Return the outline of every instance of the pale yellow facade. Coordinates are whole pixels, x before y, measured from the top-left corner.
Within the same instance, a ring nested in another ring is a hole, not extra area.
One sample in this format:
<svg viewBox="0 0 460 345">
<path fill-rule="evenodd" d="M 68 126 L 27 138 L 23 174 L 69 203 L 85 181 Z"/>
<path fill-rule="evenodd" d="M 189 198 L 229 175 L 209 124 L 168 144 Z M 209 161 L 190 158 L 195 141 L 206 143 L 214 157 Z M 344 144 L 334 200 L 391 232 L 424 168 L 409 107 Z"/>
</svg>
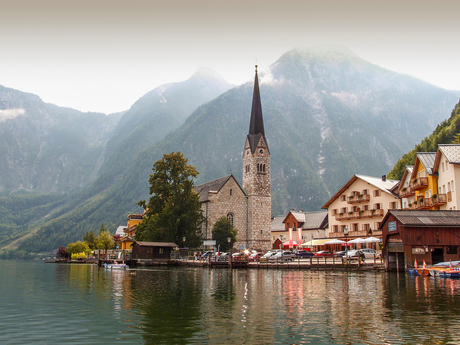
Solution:
<svg viewBox="0 0 460 345">
<path fill-rule="evenodd" d="M 327 232 L 327 237 L 332 238 L 341 238 L 345 237 L 344 228 L 348 228 L 348 238 L 356 237 L 379 236 L 382 234 L 378 229 L 381 222 L 388 209 L 400 209 L 400 199 L 389 190 L 396 185 L 398 181 L 382 179 L 360 175 L 356 175 L 322 208 L 327 208 L 328 212 L 329 226 Z"/>
</svg>

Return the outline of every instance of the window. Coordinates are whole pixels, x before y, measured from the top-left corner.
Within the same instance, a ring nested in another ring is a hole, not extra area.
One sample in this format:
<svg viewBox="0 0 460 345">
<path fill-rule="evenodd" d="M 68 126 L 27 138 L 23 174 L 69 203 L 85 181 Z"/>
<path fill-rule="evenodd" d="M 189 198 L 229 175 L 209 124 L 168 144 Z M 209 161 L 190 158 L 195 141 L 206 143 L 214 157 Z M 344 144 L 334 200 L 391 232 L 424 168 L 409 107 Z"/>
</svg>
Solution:
<svg viewBox="0 0 460 345">
<path fill-rule="evenodd" d="M 445 185 L 442 186 L 443 192 L 444 195 L 446 192 Z"/>
<path fill-rule="evenodd" d="M 390 202 L 389 207 L 391 209 L 397 209 L 397 202 Z"/>
<path fill-rule="evenodd" d="M 381 191 L 379 190 L 374 190 L 374 197 L 377 197 L 381 195 Z"/>
<path fill-rule="evenodd" d="M 451 184 L 451 191 L 454 192 L 454 182 L 452 179 Z"/>
<path fill-rule="evenodd" d="M 231 225 L 234 225 L 234 215 L 232 213 L 228 213 L 227 215 L 227 219 L 230 221 Z"/>
<path fill-rule="evenodd" d="M 370 227 L 370 225 L 368 224 L 363 224 L 362 226 L 362 230 L 365 231 L 369 231 Z"/>
<path fill-rule="evenodd" d="M 159 254 L 163 254 L 163 248 L 159 248 Z"/>
<path fill-rule="evenodd" d="M 369 209 L 369 205 L 365 205 L 364 208 L 365 211 L 368 211 Z"/>
<path fill-rule="evenodd" d="M 341 201 L 346 201 L 346 196 L 345 195 L 341 195 L 340 200 Z"/>
<path fill-rule="evenodd" d="M 358 231 L 358 223 L 353 223 L 352 226 L 352 231 Z"/>
<path fill-rule="evenodd" d="M 232 189 L 230 189 L 230 197 L 232 194 Z"/>
<path fill-rule="evenodd" d="M 444 172 L 444 163 L 443 161 L 441 165 L 442 167 L 442 172 Z"/>
<path fill-rule="evenodd" d="M 261 231 L 261 236 L 263 234 L 263 230 L 259 230 Z"/>
<path fill-rule="evenodd" d="M 336 215 L 338 210 L 337 209 L 333 209 L 332 211 L 332 215 L 335 216 Z"/>
<path fill-rule="evenodd" d="M 447 186 L 447 190 L 450 191 L 451 191 L 451 189 L 450 182 L 448 182 Z"/>
<path fill-rule="evenodd" d="M 446 246 L 446 254 L 457 254 L 458 252 L 458 246 Z"/>
<path fill-rule="evenodd" d="M 344 207 L 341 209 L 341 213 L 345 214 L 346 212 L 347 214 L 347 209 L 348 208 Z"/>
<path fill-rule="evenodd" d="M 366 189 L 362 191 L 362 194 L 365 195 L 369 194 L 369 190 L 367 189 Z"/>
<path fill-rule="evenodd" d="M 381 203 L 377 203 L 376 205 L 375 203 L 373 208 L 377 210 L 378 209 L 383 209 L 383 208 Z"/>
<path fill-rule="evenodd" d="M 358 196 L 359 194 L 359 192 L 357 191 L 353 191 L 352 194 L 352 196 Z"/>
<path fill-rule="evenodd" d="M 448 170 L 449 163 L 446 161 L 446 170 Z"/>
<path fill-rule="evenodd" d="M 338 225 L 333 225 L 333 232 L 337 233 L 338 231 Z"/>
<path fill-rule="evenodd" d="M 152 252 L 152 248 L 147 248 L 147 254 L 151 254 Z"/>
<path fill-rule="evenodd" d="M 374 229 L 376 230 L 380 227 L 381 223 L 382 222 L 375 222 L 374 225 Z"/>
</svg>

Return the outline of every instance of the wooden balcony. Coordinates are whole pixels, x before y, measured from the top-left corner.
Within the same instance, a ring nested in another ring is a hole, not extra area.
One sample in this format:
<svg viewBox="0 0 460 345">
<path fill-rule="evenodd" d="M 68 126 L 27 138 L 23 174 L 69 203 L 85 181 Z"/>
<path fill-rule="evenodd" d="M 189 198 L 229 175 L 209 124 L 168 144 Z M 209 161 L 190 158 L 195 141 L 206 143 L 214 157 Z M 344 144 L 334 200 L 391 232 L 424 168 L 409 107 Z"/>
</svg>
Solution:
<svg viewBox="0 0 460 345">
<path fill-rule="evenodd" d="M 370 236 L 368 230 L 362 230 L 358 231 L 350 231 L 347 237 L 346 238 L 343 232 L 330 232 L 328 235 L 329 238 L 338 238 L 345 241 L 347 238 L 349 242 L 350 241 L 355 237 L 367 238 L 366 237 Z M 382 235 L 382 231 L 372 229 L 372 236 L 377 237 L 381 236 Z"/>
<path fill-rule="evenodd" d="M 368 194 L 359 194 L 361 195 L 352 196 L 348 196 L 347 199 L 347 203 L 352 204 L 360 203 L 365 202 L 369 202 L 370 200 L 370 195 Z"/>
<path fill-rule="evenodd" d="M 426 177 L 421 177 L 419 178 L 413 179 L 410 184 L 410 187 L 411 191 L 414 191 L 422 189 L 427 187 L 428 185 L 428 178 Z"/>
<path fill-rule="evenodd" d="M 335 216 L 335 220 L 338 221 L 354 219 L 368 218 L 377 217 L 383 217 L 384 213 L 384 209 L 377 209 L 375 210 L 360 211 L 354 212 L 350 212 L 342 214 L 336 214 Z"/>
<path fill-rule="evenodd" d="M 404 191 L 401 190 L 399 194 L 401 198 L 405 198 L 410 197 L 415 195 L 415 191 L 411 190 L 411 188 L 406 188 L 406 190 Z"/>
<path fill-rule="evenodd" d="M 429 208 L 439 207 L 446 204 L 447 202 L 447 198 L 448 198 L 446 194 L 439 194 L 435 196 L 437 197 L 425 198 L 419 198 L 416 203 L 412 204 L 412 205 L 411 209 L 422 210 L 431 209 Z"/>
</svg>

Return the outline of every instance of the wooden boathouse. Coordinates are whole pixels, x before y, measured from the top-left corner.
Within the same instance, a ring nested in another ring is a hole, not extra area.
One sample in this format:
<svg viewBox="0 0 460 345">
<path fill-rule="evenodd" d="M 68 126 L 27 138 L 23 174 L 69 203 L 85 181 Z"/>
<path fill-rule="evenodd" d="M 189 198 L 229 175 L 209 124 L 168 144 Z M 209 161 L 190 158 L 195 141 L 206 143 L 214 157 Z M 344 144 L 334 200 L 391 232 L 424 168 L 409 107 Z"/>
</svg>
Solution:
<svg viewBox="0 0 460 345">
<path fill-rule="evenodd" d="M 433 265 L 440 262 L 460 260 L 460 210 L 389 210 L 383 219 L 380 228 L 382 230 L 383 248 L 382 252 L 385 258 L 385 269 L 388 271 L 403 271 L 414 267 L 415 261 L 420 265 L 425 261 L 427 265 Z"/>
</svg>

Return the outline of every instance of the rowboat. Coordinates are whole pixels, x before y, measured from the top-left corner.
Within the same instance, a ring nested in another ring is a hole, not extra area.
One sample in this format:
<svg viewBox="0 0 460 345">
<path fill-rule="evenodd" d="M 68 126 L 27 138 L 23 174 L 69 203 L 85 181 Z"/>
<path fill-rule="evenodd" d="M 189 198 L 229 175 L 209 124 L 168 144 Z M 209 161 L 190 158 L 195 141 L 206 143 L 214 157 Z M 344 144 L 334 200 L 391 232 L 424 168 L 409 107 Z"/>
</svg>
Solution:
<svg viewBox="0 0 460 345">
<path fill-rule="evenodd" d="M 105 263 L 102 265 L 104 269 L 111 270 L 124 270 L 129 269 L 129 266 L 125 264 L 111 263 Z"/>
</svg>

